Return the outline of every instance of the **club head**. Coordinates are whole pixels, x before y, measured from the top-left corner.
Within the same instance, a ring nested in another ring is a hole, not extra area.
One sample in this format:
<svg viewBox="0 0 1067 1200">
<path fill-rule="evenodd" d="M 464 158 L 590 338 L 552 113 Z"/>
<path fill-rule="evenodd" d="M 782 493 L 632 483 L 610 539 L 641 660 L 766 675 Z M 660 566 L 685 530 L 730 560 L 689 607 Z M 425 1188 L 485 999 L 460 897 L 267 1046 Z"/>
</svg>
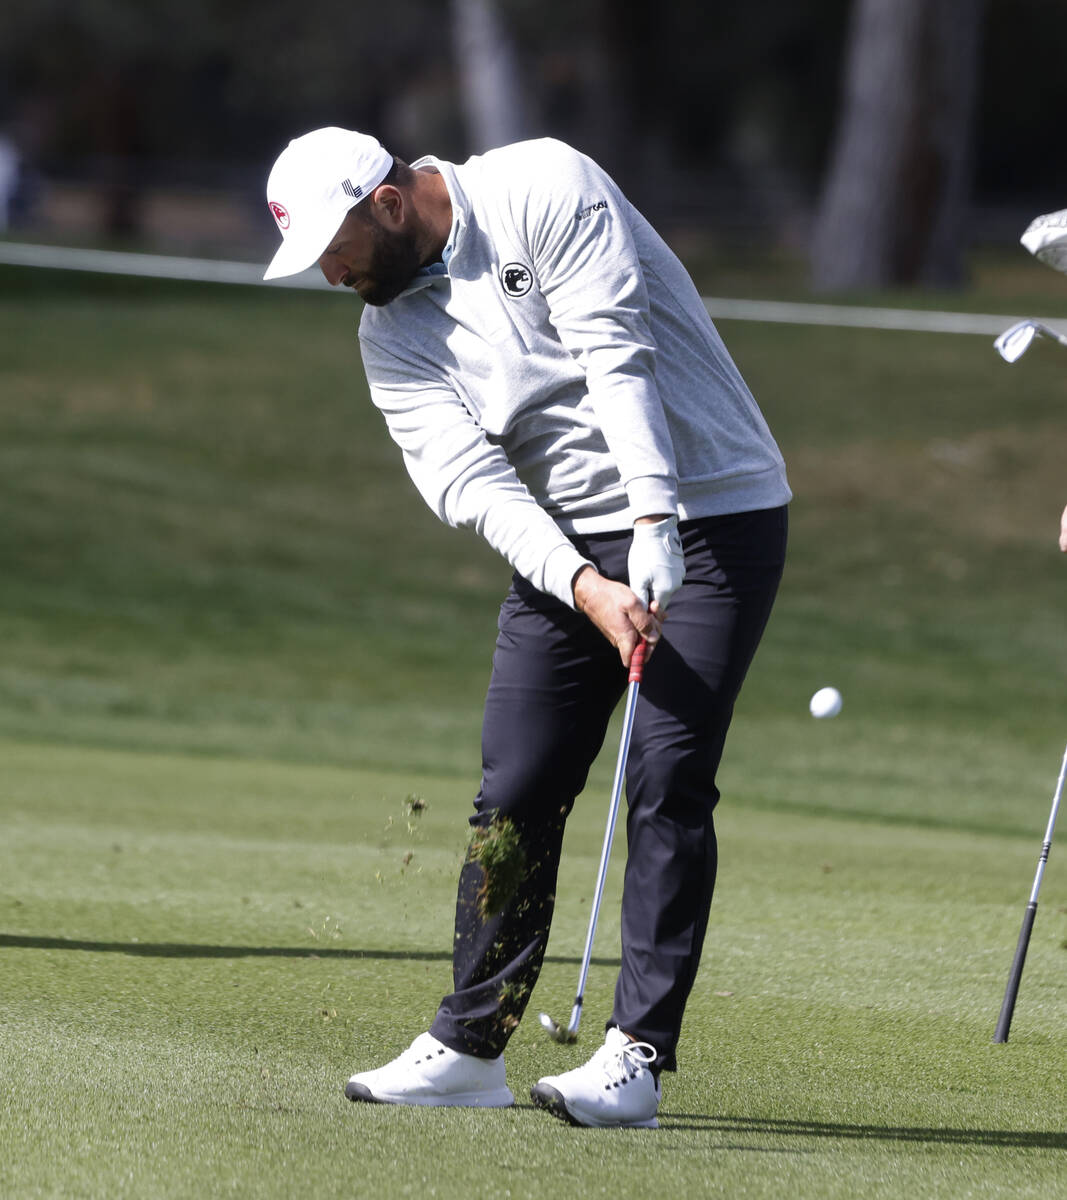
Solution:
<svg viewBox="0 0 1067 1200">
<path fill-rule="evenodd" d="M 1020 239 L 1023 245 L 1040 261 L 1058 271 L 1067 272 L 1067 210 L 1061 210 L 1035 218 Z"/>
<path fill-rule="evenodd" d="M 553 1040 L 562 1044 L 571 1044 L 577 1041 L 577 1031 L 571 1031 L 555 1022 L 548 1014 L 541 1012 L 540 1017 L 541 1025 Z"/>
<path fill-rule="evenodd" d="M 1026 351 L 1039 331 L 1037 325 L 1031 321 L 1025 320 L 1017 323 L 1000 334 L 994 342 L 994 347 L 1004 360 L 1009 363 L 1015 363 Z"/>
</svg>

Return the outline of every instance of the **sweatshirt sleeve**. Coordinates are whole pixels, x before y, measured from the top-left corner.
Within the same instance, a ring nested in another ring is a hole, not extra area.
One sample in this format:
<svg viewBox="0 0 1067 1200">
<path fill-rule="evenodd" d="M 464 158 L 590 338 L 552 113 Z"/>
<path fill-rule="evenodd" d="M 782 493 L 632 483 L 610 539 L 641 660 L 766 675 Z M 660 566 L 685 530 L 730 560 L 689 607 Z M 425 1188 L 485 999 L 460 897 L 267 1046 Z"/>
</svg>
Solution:
<svg viewBox="0 0 1067 1200">
<path fill-rule="evenodd" d="M 429 507 L 448 525 L 473 528 L 525 578 L 538 588 L 574 608 L 572 579 L 586 561 L 519 479 L 502 449 L 490 441 L 454 391 L 435 380 L 425 364 L 408 362 L 361 334 L 361 351 L 373 402 L 384 416 L 391 437 L 401 449 L 408 474 Z"/>
<path fill-rule="evenodd" d="M 678 490 L 674 451 L 655 376 L 655 346 L 649 327 L 649 302 L 638 255 L 627 219 L 629 206 L 613 180 L 591 160 L 561 143 L 547 142 L 552 160 L 539 164 L 539 180 L 529 190 L 524 219 L 538 285 L 548 304 L 550 319 L 563 345 L 585 371 L 588 391 L 635 516 L 677 510 Z"/>
</svg>

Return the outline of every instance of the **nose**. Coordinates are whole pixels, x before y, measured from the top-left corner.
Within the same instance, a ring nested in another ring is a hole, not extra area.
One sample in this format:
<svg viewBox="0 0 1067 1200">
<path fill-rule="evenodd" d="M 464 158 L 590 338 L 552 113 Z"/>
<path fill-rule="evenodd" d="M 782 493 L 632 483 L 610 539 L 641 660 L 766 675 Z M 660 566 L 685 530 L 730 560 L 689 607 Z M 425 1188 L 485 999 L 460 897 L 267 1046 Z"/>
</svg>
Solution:
<svg viewBox="0 0 1067 1200">
<path fill-rule="evenodd" d="M 319 258 L 319 266 L 328 283 L 332 286 L 337 286 L 344 278 L 346 269 L 336 255 L 327 254 Z"/>
</svg>

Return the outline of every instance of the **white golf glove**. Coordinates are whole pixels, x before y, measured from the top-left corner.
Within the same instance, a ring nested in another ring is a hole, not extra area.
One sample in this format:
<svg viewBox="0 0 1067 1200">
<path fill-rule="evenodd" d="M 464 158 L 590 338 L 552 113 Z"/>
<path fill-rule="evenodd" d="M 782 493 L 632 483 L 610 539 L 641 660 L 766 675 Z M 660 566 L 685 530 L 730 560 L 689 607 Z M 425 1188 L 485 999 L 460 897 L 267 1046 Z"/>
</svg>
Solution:
<svg viewBox="0 0 1067 1200">
<path fill-rule="evenodd" d="M 678 517 L 673 515 L 654 523 L 635 524 L 628 559 L 629 586 L 647 606 L 653 600 L 658 601 L 661 612 L 665 612 L 671 598 L 681 585 L 685 574 L 685 563 L 678 528 Z"/>
</svg>

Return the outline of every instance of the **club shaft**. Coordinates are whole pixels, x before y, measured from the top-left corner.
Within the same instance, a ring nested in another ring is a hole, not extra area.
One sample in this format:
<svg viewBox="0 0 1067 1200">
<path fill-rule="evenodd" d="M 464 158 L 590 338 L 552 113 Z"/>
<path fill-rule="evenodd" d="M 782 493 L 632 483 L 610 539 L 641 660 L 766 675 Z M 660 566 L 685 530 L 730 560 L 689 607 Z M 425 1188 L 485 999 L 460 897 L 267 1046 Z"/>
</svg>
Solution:
<svg viewBox="0 0 1067 1200">
<path fill-rule="evenodd" d="M 591 961 L 592 950 L 604 888 L 614 833 L 621 801 L 626 765 L 637 703 L 640 680 L 631 676 L 627 696 L 608 818 L 600 859 L 594 897 L 579 976 L 576 995 L 568 1027 L 568 1034 L 576 1033 L 580 1019 L 586 982 Z"/>
<path fill-rule="evenodd" d="M 1047 863 L 1067 772 L 1067 750 L 1066 748 L 1053 797 L 1050 815 L 1027 907 L 1025 911 L 1021 929 L 993 1039 L 994 1043 L 1003 1043 L 1007 1042 L 1028 948 L 1036 916 L 1039 893 L 1045 867 Z"/>
<path fill-rule="evenodd" d="M 1067 346 L 1067 335 L 1044 324 L 1039 324 L 1038 327 L 1042 334 L 1055 340 L 1061 344 Z"/>
<path fill-rule="evenodd" d="M 1052 803 L 1050 814 L 1038 867 L 1038 872 L 1031 897 L 1032 901 L 1036 902 L 1041 876 L 1048 859 L 1064 786 L 1067 779 L 1067 749 L 1063 759 Z"/>
</svg>

